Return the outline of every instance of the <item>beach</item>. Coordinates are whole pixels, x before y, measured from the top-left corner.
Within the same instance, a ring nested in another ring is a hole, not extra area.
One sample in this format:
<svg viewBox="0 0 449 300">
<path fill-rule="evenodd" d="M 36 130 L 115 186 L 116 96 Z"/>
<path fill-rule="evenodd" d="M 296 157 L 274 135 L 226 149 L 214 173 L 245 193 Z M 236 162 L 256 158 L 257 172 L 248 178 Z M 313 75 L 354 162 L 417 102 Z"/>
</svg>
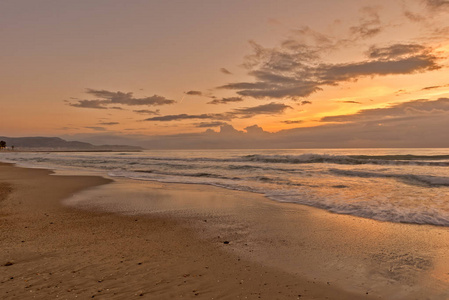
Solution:
<svg viewBox="0 0 449 300">
<path fill-rule="evenodd" d="M 214 240 L 202 239 L 190 228 L 183 225 L 173 215 L 127 216 L 97 211 L 89 211 L 61 205 L 62 200 L 87 188 L 103 185 L 107 186 L 110 180 L 99 177 L 73 176 L 53 176 L 49 170 L 20 168 L 7 164 L 0 164 L 1 227 L 0 236 L 2 248 L 0 256 L 0 294 L 3 299 L 70 299 L 74 298 L 125 299 L 136 297 L 155 299 L 189 298 L 206 299 L 356 299 L 355 295 L 328 284 L 303 278 L 281 269 L 246 259 L 223 248 L 227 246 L 222 239 Z"/>
</svg>

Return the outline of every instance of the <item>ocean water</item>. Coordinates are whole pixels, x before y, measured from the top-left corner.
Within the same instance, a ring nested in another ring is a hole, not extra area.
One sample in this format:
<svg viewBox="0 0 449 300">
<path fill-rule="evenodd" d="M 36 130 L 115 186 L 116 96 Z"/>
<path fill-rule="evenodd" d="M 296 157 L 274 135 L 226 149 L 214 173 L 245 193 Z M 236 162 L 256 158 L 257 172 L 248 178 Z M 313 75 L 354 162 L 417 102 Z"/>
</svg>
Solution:
<svg viewBox="0 0 449 300">
<path fill-rule="evenodd" d="M 92 171 L 114 177 L 124 177 L 137 180 L 147 180 L 164 182 L 213 185 L 229 189 L 261 193 L 273 201 L 297 203 L 324 209 L 332 212 L 391 222 L 425 224 L 449 226 L 449 149 L 314 149 L 299 150 L 197 150 L 122 152 L 101 153 L 97 152 L 0 152 L 0 161 L 17 163 L 24 166 L 53 168 L 57 170 L 82 171 Z"/>
</svg>

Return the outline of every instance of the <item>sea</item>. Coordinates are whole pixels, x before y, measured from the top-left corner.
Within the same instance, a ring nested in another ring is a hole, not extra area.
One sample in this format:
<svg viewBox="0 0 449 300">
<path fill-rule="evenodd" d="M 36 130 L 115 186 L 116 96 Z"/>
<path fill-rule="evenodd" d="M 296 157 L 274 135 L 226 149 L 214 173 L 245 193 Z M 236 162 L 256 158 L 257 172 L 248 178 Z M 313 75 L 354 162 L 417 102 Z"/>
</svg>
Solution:
<svg viewBox="0 0 449 300">
<path fill-rule="evenodd" d="M 262 194 L 273 201 L 295 203 L 314 207 L 337 213 L 390 222 L 449 226 L 449 149 L 290 149 L 284 150 L 150 150 L 138 152 L 0 152 L 0 161 L 16 163 L 21 166 L 47 168 L 75 173 L 92 172 L 114 178 L 123 178 L 173 183 L 212 185 L 233 190 L 245 191 Z"/>
</svg>

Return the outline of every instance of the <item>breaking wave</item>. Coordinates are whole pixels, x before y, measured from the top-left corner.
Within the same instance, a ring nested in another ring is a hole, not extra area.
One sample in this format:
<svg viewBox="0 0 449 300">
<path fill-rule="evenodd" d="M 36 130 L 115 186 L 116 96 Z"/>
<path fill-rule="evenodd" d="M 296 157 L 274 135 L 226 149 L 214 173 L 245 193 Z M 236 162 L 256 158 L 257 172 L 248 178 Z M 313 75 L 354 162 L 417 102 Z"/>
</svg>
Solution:
<svg viewBox="0 0 449 300">
<path fill-rule="evenodd" d="M 425 156 L 403 155 L 367 156 L 369 155 L 337 155 L 315 154 L 304 154 L 300 155 L 249 155 L 242 157 L 242 160 L 250 161 L 254 162 L 275 163 L 302 164 L 325 163 L 355 165 L 371 164 L 376 165 L 406 165 L 429 166 L 449 166 L 449 155 Z"/>
</svg>

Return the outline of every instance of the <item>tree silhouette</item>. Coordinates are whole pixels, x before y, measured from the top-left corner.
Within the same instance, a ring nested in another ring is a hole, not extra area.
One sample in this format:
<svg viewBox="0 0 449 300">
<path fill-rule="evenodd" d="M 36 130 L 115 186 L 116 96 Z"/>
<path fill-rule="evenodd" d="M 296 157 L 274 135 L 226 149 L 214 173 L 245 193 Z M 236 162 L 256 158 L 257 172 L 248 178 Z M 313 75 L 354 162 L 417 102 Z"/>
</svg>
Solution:
<svg viewBox="0 0 449 300">
<path fill-rule="evenodd" d="M 0 149 L 2 149 L 6 148 L 6 142 L 2 140 L 1 142 L 0 140 Z"/>
</svg>

